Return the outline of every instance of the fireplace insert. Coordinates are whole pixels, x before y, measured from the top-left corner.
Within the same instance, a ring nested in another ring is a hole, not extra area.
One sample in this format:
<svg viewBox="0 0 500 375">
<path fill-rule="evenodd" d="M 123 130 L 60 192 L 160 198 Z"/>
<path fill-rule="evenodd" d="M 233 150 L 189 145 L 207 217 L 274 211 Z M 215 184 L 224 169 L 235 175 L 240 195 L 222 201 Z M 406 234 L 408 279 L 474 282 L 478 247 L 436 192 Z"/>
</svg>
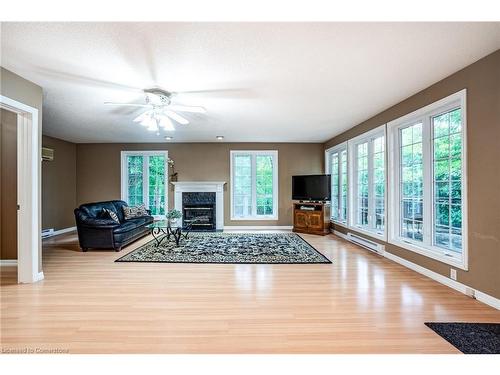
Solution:
<svg viewBox="0 0 500 375">
<path fill-rule="evenodd" d="M 216 231 L 216 192 L 182 192 L 182 199 L 183 223 L 184 228 L 187 224 L 192 223 L 192 231 Z"/>
</svg>

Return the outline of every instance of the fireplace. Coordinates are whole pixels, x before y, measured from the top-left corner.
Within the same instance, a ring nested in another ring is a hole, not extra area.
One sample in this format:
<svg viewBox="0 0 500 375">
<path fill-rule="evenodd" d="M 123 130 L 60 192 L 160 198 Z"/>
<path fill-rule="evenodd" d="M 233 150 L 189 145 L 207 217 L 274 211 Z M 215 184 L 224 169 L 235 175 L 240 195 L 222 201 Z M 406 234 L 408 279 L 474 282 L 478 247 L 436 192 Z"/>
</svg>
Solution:
<svg viewBox="0 0 500 375">
<path fill-rule="evenodd" d="M 209 208 L 204 204 L 209 204 L 212 209 L 206 211 L 211 211 L 213 226 L 209 229 L 210 225 L 198 225 L 196 229 L 211 230 L 222 231 L 224 227 L 224 189 L 225 181 L 175 181 L 170 183 L 174 186 L 174 207 L 184 215 L 189 215 L 188 221 L 192 216 L 208 216 L 206 215 L 201 215 L 201 209 L 196 210 L 191 208 Z M 186 198 L 186 204 L 191 206 L 189 210 L 184 211 L 184 194 L 187 193 Z M 201 193 L 211 193 L 214 195 L 199 195 L 199 199 L 195 197 Z M 209 224 L 205 222 L 199 222 L 202 224 Z M 202 217 L 201 219 L 206 220 L 206 218 Z M 183 220 L 187 217 L 183 216 Z"/>
<path fill-rule="evenodd" d="M 216 192 L 182 192 L 182 203 L 183 225 L 184 227 L 190 223 L 192 223 L 192 231 L 216 231 Z"/>
</svg>

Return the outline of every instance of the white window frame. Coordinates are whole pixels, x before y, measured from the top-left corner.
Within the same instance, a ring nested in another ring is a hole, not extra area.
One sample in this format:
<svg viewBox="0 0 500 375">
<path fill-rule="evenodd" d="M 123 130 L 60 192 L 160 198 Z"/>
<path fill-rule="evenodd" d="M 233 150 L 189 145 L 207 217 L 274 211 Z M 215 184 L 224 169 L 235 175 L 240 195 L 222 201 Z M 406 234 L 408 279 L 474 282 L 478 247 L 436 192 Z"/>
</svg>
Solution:
<svg viewBox="0 0 500 375">
<path fill-rule="evenodd" d="M 348 147 L 348 143 L 347 141 L 326 149 L 325 152 L 325 170 L 327 174 L 331 175 L 331 166 L 330 164 L 331 154 L 335 153 L 339 153 L 339 175 L 338 198 L 338 208 L 340 213 L 343 208 L 342 204 L 341 193 L 342 180 L 341 179 L 341 164 L 340 156 L 341 152 L 345 150 L 347 155 L 347 174 L 346 176 L 347 180 L 346 217 L 346 222 L 334 219 L 333 218 L 333 210 L 331 213 L 330 221 L 336 224 L 341 226 L 348 227 L 349 220 L 350 216 L 350 178 L 349 173 L 350 155 Z M 333 207 L 333 203 L 330 201 L 331 207 Z"/>
<path fill-rule="evenodd" d="M 128 181 L 127 158 L 129 156 L 165 156 L 165 213 L 168 212 L 168 202 L 169 180 L 168 157 L 168 151 L 164 150 L 158 151 L 121 151 L 121 199 L 128 203 Z M 149 182 L 147 184 L 143 184 L 143 191 L 144 203 L 147 209 L 149 209 Z M 143 181 L 149 181 L 149 172 L 149 168 L 146 168 L 146 157 L 143 160 Z M 164 219 L 166 215 L 152 215 L 156 219 Z"/>
<path fill-rule="evenodd" d="M 279 216 L 278 209 L 279 187 L 278 151 L 276 150 L 230 150 L 230 206 L 231 220 L 278 220 Z M 233 199 L 234 169 L 233 160 L 236 155 L 248 155 L 252 156 L 251 178 L 252 188 L 252 215 L 234 217 L 234 212 Z M 256 168 L 255 163 L 257 155 L 271 156 L 273 165 L 273 215 L 257 215 L 256 210 Z"/>
<path fill-rule="evenodd" d="M 348 218 L 348 227 L 353 230 L 378 239 L 387 240 L 387 229 L 388 225 L 387 214 L 387 171 L 387 143 L 386 126 L 385 124 L 378 127 L 349 140 L 348 143 L 348 152 L 351 161 L 348 165 L 349 180 L 351 183 L 349 189 L 349 208 L 348 212 L 352 213 Z M 368 205 L 369 224 L 372 223 L 375 216 L 374 200 L 371 192 L 373 188 L 373 145 L 372 141 L 380 136 L 384 136 L 384 173 L 385 177 L 384 190 L 384 232 L 380 234 L 373 230 L 360 227 L 356 225 L 357 187 L 357 146 L 368 141 L 368 186 L 369 188 Z"/>
<path fill-rule="evenodd" d="M 388 177 L 389 209 L 387 213 L 388 234 L 388 242 L 395 245 L 464 270 L 468 270 L 468 238 L 467 189 L 467 141 L 466 88 L 460 91 L 393 121 L 387 123 L 388 147 Z M 432 168 L 433 142 L 431 124 L 431 118 L 444 112 L 461 107 L 462 125 L 462 252 L 460 257 L 453 253 L 432 244 L 434 216 Z M 399 149 L 399 129 L 421 122 L 423 126 L 422 139 L 424 174 L 424 205 L 423 228 L 424 236 L 423 243 L 400 237 L 399 231 L 400 225 L 400 200 Z"/>
</svg>

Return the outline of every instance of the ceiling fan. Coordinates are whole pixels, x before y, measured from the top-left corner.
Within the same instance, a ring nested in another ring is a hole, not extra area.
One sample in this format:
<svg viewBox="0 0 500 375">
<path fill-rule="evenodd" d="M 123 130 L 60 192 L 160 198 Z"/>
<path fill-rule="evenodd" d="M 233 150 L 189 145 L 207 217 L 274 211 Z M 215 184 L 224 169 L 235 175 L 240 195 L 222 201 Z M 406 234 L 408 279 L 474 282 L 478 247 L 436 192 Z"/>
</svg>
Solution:
<svg viewBox="0 0 500 375">
<path fill-rule="evenodd" d="M 190 122 L 175 111 L 194 113 L 206 113 L 205 108 L 200 106 L 189 106 L 172 104 L 172 99 L 175 93 L 158 88 L 143 89 L 145 96 L 145 104 L 135 103 L 125 103 L 105 102 L 106 105 L 113 105 L 139 107 L 148 108 L 147 110 L 136 117 L 133 121 L 139 123 L 147 128 L 147 130 L 159 133 L 160 127 L 166 131 L 174 131 L 175 129 L 171 119 L 182 125 L 186 125 Z"/>
</svg>

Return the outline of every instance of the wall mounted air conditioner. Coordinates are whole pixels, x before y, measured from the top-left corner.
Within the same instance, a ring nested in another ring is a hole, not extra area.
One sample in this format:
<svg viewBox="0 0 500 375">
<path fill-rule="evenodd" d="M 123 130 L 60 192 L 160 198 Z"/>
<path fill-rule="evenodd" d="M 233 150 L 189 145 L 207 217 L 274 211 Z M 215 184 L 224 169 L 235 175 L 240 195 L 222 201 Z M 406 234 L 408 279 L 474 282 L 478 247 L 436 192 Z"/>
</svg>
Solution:
<svg viewBox="0 0 500 375">
<path fill-rule="evenodd" d="M 42 160 L 45 161 L 53 161 L 54 159 L 54 150 L 49 148 L 44 147 L 43 146 L 41 150 L 42 152 Z"/>
<path fill-rule="evenodd" d="M 365 238 L 365 237 L 349 232 L 346 237 L 346 239 L 367 249 L 375 252 L 379 254 L 383 254 L 385 250 L 385 246 L 371 240 Z"/>
</svg>

